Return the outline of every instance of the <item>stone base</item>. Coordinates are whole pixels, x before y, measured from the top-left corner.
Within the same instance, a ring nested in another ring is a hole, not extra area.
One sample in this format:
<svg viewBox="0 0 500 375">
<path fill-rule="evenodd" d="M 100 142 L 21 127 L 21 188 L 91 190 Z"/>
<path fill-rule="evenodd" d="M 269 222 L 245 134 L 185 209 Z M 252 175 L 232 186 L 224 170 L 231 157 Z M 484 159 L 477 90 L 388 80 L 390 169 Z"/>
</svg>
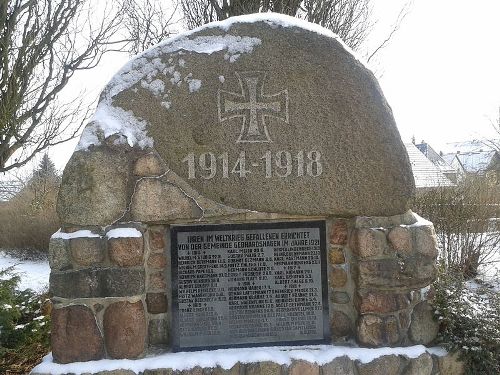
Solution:
<svg viewBox="0 0 500 375">
<path fill-rule="evenodd" d="M 186 363 L 196 363 L 196 353 L 185 353 L 167 354 L 157 357 L 150 357 L 135 361 L 130 361 L 128 369 L 118 368 L 112 370 L 112 360 L 88 362 L 80 368 L 78 374 L 117 375 L 461 375 L 465 374 L 463 363 L 458 360 L 457 355 L 448 354 L 442 349 L 424 351 L 421 346 L 410 348 L 393 348 L 393 352 L 406 354 L 373 355 L 373 352 L 346 348 L 342 351 L 345 355 L 329 359 L 328 349 L 319 351 L 310 355 L 311 362 L 300 359 L 293 359 L 289 357 L 301 357 L 299 352 L 297 356 L 291 351 L 282 351 L 280 356 L 275 353 L 269 353 L 268 357 L 275 358 L 279 363 L 269 361 L 244 363 L 239 361 L 227 370 L 219 366 L 209 367 L 198 366 L 188 369 L 180 370 L 172 367 L 180 366 L 185 367 Z M 70 375 L 75 375 L 75 364 L 62 365 L 44 362 L 34 369 L 31 375 L 65 374 Z M 229 353 L 224 362 L 228 363 L 233 358 L 251 357 L 250 353 L 243 353 L 239 354 Z M 165 363 L 165 367 L 159 368 L 147 369 L 149 363 Z M 201 355 L 199 360 L 207 363 L 206 355 Z M 220 351 L 215 351 L 214 357 L 225 355 Z M 123 365 L 123 361 L 116 361 L 116 367 Z M 388 351 L 384 348 L 379 350 L 379 354 Z M 218 358 L 213 358 L 212 362 L 217 362 Z M 108 370 L 100 371 L 105 366 Z M 94 369 L 93 373 L 86 369 Z M 262 351 L 256 356 L 262 356 Z"/>
</svg>

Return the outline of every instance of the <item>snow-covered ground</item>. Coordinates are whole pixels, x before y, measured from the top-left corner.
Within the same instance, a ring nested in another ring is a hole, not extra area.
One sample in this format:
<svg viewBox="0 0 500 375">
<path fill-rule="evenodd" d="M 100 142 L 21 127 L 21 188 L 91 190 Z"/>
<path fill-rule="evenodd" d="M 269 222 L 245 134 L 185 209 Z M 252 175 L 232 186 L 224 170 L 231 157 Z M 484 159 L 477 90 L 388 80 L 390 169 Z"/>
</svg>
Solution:
<svg viewBox="0 0 500 375">
<path fill-rule="evenodd" d="M 365 364 L 385 355 L 405 355 L 411 358 L 415 358 L 426 352 L 439 356 L 443 356 L 447 354 L 446 350 L 438 347 L 434 348 L 427 348 L 421 345 L 409 347 L 385 348 L 372 349 L 325 345 L 317 346 L 291 347 L 275 347 L 223 349 L 208 351 L 168 353 L 136 360 L 111 360 L 107 359 L 95 361 L 60 364 L 54 363 L 51 354 L 47 355 L 41 364 L 34 368 L 32 372 L 39 373 L 61 374 L 72 373 L 76 374 L 93 373 L 104 371 L 112 371 L 118 369 L 131 370 L 137 373 L 150 369 L 169 368 L 180 371 L 189 369 L 198 366 L 207 368 L 219 366 L 228 370 L 238 362 L 245 363 L 271 361 L 281 365 L 290 365 L 293 360 L 302 360 L 323 365 L 338 357 L 347 356 L 352 360 L 358 360 Z"/>
<path fill-rule="evenodd" d="M 481 284 L 486 284 L 490 286 L 495 292 L 500 292 L 500 248 L 496 248 L 491 251 L 491 256 L 487 259 L 488 263 L 479 267 L 479 275 L 475 278 L 477 279 L 467 282 L 467 286 L 471 289 L 475 289 Z"/>
<path fill-rule="evenodd" d="M 21 280 L 19 286 L 20 290 L 29 288 L 35 291 L 40 292 L 46 291 L 48 288 L 50 269 L 49 264 L 47 259 L 38 255 L 36 260 L 25 259 L 25 256 L 20 257 L 13 254 L 19 254 L 6 250 L 0 250 L 0 271 L 9 267 L 14 266 L 13 271 L 20 276 Z"/>
</svg>

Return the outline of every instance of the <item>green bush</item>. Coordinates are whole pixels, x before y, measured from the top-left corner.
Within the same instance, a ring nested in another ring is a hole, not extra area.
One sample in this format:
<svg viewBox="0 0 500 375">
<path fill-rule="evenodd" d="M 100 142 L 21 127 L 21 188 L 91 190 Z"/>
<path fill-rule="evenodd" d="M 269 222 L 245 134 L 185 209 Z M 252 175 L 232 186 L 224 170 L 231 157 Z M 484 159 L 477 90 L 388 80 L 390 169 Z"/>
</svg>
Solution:
<svg viewBox="0 0 500 375">
<path fill-rule="evenodd" d="M 433 303 L 436 310 L 437 318 L 440 322 L 440 333 L 438 337 L 439 342 L 452 352 L 459 351 L 461 360 L 466 364 L 466 375 L 500 375 L 500 294 L 487 285 L 476 282 L 473 284 L 465 282 L 460 273 L 444 272 L 443 267 L 437 280 L 434 284 L 435 292 Z"/>
<path fill-rule="evenodd" d="M 42 314 L 42 307 L 46 301 L 46 296 L 38 294 L 29 289 L 23 290 L 18 290 L 19 276 L 12 273 L 12 267 L 0 271 L 0 359 L 0 373 L 24 371 L 34 362 L 39 361 L 40 357 L 49 351 L 50 325 L 49 317 Z"/>
</svg>

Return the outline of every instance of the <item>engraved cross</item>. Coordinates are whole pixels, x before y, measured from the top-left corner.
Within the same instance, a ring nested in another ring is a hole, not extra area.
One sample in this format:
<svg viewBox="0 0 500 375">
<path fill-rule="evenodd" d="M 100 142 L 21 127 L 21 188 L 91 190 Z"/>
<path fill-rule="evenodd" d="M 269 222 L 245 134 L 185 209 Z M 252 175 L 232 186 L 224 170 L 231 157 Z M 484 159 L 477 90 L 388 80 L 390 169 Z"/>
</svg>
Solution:
<svg viewBox="0 0 500 375">
<path fill-rule="evenodd" d="M 223 90 L 219 90 L 218 95 L 218 113 L 220 122 L 233 118 L 242 118 L 242 125 L 240 134 L 237 140 L 237 143 L 247 142 L 251 143 L 268 142 L 272 142 L 267 127 L 266 118 L 274 117 L 288 123 L 289 118 L 288 105 L 288 90 L 286 89 L 274 94 L 268 95 L 264 94 L 263 89 L 266 73 L 261 71 L 254 71 L 252 72 L 235 72 L 238 79 L 241 90 L 241 94 L 231 92 Z"/>
</svg>

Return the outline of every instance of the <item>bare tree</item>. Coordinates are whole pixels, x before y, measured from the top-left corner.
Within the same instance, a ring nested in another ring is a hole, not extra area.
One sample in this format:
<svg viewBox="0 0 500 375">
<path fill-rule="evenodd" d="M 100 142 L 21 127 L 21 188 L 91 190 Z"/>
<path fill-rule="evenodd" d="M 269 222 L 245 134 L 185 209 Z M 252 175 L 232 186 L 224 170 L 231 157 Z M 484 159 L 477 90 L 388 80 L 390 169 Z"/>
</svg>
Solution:
<svg viewBox="0 0 500 375">
<path fill-rule="evenodd" d="M 370 0 L 306 0 L 304 3 L 305 17 L 310 22 L 316 23 L 331 30 L 335 33 L 348 45 L 354 50 L 358 49 L 365 40 L 373 25 L 371 18 L 371 9 Z"/>
<path fill-rule="evenodd" d="M 119 50 L 123 44 L 123 40 L 114 40 L 114 35 L 120 26 L 120 18 L 109 9 L 103 10 L 104 17 L 95 24 L 91 21 L 97 19 L 89 0 L 1 0 L 0 6 L 0 172 L 4 172 L 24 165 L 42 150 L 73 138 L 80 129 L 73 124 L 86 110 L 73 101 L 62 103 L 57 98 L 77 70 L 95 68 L 105 52 L 113 50 L 115 45 Z"/>
<path fill-rule="evenodd" d="M 498 253 L 500 249 L 500 233 L 497 228 L 498 223 L 495 218 L 499 217 L 498 199 L 500 192 L 498 187 L 487 183 L 484 177 L 478 176 L 469 176 L 454 187 L 442 187 L 417 193 L 413 206 L 414 210 L 418 212 L 433 222 L 437 236 L 441 262 L 446 269 L 460 273 L 467 279 L 474 277 L 478 274 L 478 268 L 498 262 Z"/>
<path fill-rule="evenodd" d="M 483 137 L 482 140 L 480 137 L 480 142 L 482 142 L 487 147 L 500 153 L 500 106 L 498 109 L 498 118 L 494 120 L 490 120 L 491 125 L 495 135 L 493 138 L 487 138 Z"/>
<path fill-rule="evenodd" d="M 181 0 L 182 9 L 187 27 L 191 29 L 198 27 L 206 23 L 223 20 L 233 16 L 261 12 L 265 12 L 269 11 L 278 12 L 294 16 L 299 9 L 300 1 L 292 0 L 279 1 L 267 0 Z"/>
<path fill-rule="evenodd" d="M 167 38 L 173 34 L 171 28 L 176 22 L 177 2 L 173 1 L 137 0 L 119 0 L 120 8 L 123 9 L 123 26 L 130 42 L 127 48 L 130 54 L 134 55 L 147 49 Z"/>
<path fill-rule="evenodd" d="M 345 43 L 354 50 L 358 50 L 365 41 L 375 23 L 372 16 L 372 0 L 307 0 L 303 1 L 293 0 L 181 0 L 182 9 L 187 27 L 191 29 L 209 22 L 223 20 L 233 16 L 251 13 L 272 11 L 298 17 L 320 25 L 331 30 L 342 38 Z M 388 43 L 401 24 L 410 9 L 411 1 L 408 1 L 403 7 L 389 34 L 372 53 L 366 53 L 369 60 Z"/>
</svg>

